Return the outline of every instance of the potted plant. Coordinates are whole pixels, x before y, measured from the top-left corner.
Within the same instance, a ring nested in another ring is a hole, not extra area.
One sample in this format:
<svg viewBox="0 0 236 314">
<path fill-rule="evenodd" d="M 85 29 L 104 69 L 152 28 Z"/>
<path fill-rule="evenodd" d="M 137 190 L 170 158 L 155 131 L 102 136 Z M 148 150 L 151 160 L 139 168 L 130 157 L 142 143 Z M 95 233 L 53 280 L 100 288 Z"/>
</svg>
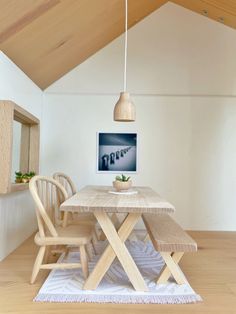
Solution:
<svg viewBox="0 0 236 314">
<path fill-rule="evenodd" d="M 23 173 L 19 171 L 20 172 L 15 172 L 16 177 L 15 178 L 15 182 L 18 183 L 28 183 L 33 176 L 35 176 L 36 173 L 31 171 L 32 172 L 26 173 L 23 174 Z"/>
<path fill-rule="evenodd" d="M 33 176 L 35 176 L 35 172 L 34 172 L 30 171 L 32 172 L 26 173 L 22 176 L 22 182 L 24 183 L 28 183 Z"/>
<path fill-rule="evenodd" d="M 23 176 L 22 172 L 18 171 L 19 172 L 15 172 L 15 183 L 21 183 L 22 181 L 22 176 Z"/>
<path fill-rule="evenodd" d="M 36 173 L 32 171 L 28 173 L 27 173 L 29 180 L 36 175 Z"/>
<path fill-rule="evenodd" d="M 26 174 L 23 174 L 22 179 L 22 183 L 28 183 L 29 181 L 28 173 L 24 173 Z"/>
<path fill-rule="evenodd" d="M 132 185 L 132 182 L 130 176 L 126 176 L 122 174 L 123 175 L 117 176 L 116 177 L 114 182 L 113 180 L 113 186 L 117 191 L 128 190 L 129 190 Z"/>
</svg>

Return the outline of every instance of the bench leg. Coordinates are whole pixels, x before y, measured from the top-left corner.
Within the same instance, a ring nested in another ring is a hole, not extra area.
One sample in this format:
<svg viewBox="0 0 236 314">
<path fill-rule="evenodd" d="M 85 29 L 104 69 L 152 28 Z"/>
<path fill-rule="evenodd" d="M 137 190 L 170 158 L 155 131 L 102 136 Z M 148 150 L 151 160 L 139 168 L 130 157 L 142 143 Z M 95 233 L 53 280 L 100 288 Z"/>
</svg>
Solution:
<svg viewBox="0 0 236 314">
<path fill-rule="evenodd" d="M 184 253 L 185 252 L 177 252 L 170 254 L 172 253 L 166 252 L 160 252 L 160 253 L 164 260 L 166 264 L 163 269 L 157 281 L 157 284 L 161 284 L 166 283 L 171 275 L 171 273 L 178 284 L 183 284 L 187 283 L 186 279 L 179 266 L 178 267 L 178 263 L 182 257 Z"/>
</svg>

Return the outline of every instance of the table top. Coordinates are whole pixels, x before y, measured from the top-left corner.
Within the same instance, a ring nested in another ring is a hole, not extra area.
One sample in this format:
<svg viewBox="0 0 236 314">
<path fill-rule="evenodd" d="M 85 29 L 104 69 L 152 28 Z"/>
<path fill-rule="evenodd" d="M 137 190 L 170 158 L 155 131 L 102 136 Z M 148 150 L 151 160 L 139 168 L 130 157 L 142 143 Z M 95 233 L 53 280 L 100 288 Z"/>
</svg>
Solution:
<svg viewBox="0 0 236 314">
<path fill-rule="evenodd" d="M 160 197 L 155 191 L 148 187 L 134 187 L 131 189 L 139 191 L 137 194 L 129 195 L 119 195 L 108 193 L 112 190 L 112 186 L 87 186 L 82 189 L 76 194 L 61 204 L 60 209 L 64 211 L 81 212 L 93 212 L 96 210 L 100 210 L 111 213 L 173 213 L 175 210 L 174 206 Z"/>
</svg>

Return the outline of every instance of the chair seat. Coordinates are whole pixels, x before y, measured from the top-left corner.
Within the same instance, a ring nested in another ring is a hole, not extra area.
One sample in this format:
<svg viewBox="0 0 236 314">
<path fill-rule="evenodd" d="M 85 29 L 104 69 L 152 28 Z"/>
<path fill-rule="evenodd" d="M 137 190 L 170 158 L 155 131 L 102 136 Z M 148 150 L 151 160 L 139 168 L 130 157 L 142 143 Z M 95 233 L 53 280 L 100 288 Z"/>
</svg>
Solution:
<svg viewBox="0 0 236 314">
<path fill-rule="evenodd" d="M 84 245 L 89 244 L 92 238 L 93 227 L 89 225 L 70 225 L 64 228 L 62 227 L 57 227 L 55 228 L 58 234 L 58 237 L 54 237 L 47 233 L 45 237 L 41 237 L 39 233 L 39 231 L 35 236 L 35 243 L 40 246 L 45 245 Z"/>
</svg>

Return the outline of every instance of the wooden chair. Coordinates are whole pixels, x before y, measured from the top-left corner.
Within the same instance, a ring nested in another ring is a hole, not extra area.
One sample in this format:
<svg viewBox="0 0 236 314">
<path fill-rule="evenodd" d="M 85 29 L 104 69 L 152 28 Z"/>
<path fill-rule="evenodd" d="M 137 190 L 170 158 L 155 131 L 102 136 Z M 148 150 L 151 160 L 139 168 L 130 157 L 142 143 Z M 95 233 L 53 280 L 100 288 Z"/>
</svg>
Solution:
<svg viewBox="0 0 236 314">
<path fill-rule="evenodd" d="M 62 227 L 62 212 L 59 211 L 60 204 L 68 198 L 66 190 L 56 180 L 42 176 L 35 176 L 30 181 L 29 188 L 36 205 L 36 213 L 38 224 L 38 228 L 39 230 L 35 236 L 35 243 L 40 246 L 40 248 L 34 264 L 31 279 L 31 283 L 34 283 L 38 274 L 40 269 L 50 269 L 81 268 L 86 279 L 88 275 L 88 261 L 85 246 L 91 242 L 92 236 L 92 228 L 88 225 Z M 80 252 L 80 263 L 47 263 L 48 256 L 48 249 L 52 246 L 58 246 L 58 245 L 67 247 L 68 245 L 77 246 Z M 44 259 L 46 263 L 42 263 Z"/>
<path fill-rule="evenodd" d="M 66 213 L 65 219 L 65 223 L 72 224 L 88 224 L 94 227 L 93 239 L 93 243 L 95 243 L 99 240 L 104 240 L 107 238 L 106 237 L 102 231 L 99 232 L 96 225 L 97 225 L 97 221 L 94 215 L 90 213 L 74 213 L 70 215 L 71 217 L 68 218 L 68 213 Z M 77 193 L 77 191 L 75 185 L 69 176 L 65 174 L 60 172 L 57 172 L 53 174 L 53 178 L 61 184 L 66 190 L 68 194 L 68 197 L 70 197 Z M 112 214 L 111 218 L 114 224 L 118 227 L 120 224 L 119 220 L 116 214 Z M 93 244 L 93 249 L 96 254 L 96 250 L 94 245 Z"/>
<path fill-rule="evenodd" d="M 77 191 L 75 185 L 69 176 L 63 173 L 59 172 L 53 174 L 53 178 L 61 184 L 65 189 L 68 195 L 68 197 L 70 197 L 77 193 Z M 68 224 L 74 224 L 78 223 L 82 224 L 86 224 L 94 226 L 96 233 L 96 229 L 95 226 L 97 222 L 97 221 L 94 215 L 90 213 L 79 213 L 81 214 L 74 213 L 71 218 L 73 219 L 71 220 L 70 221 L 69 219 Z"/>
<path fill-rule="evenodd" d="M 93 237 L 93 242 L 96 243 L 99 238 L 99 236 L 98 231 L 96 227 L 97 221 L 94 215 L 90 213 L 71 213 L 70 217 L 65 219 L 68 219 L 67 223 L 70 224 L 83 224 L 93 226 L 94 230 Z M 68 195 L 68 197 L 70 197 L 77 193 L 77 191 L 74 183 L 69 176 L 64 173 L 60 172 L 57 172 L 53 174 L 53 179 L 59 182 L 65 189 Z"/>
<path fill-rule="evenodd" d="M 166 283 L 171 275 L 173 276 L 175 280 L 178 284 L 182 284 L 187 283 L 186 279 L 178 264 L 185 252 L 193 252 L 197 251 L 197 244 L 168 214 L 147 214 L 142 215 L 144 223 L 154 247 L 160 253 L 162 257 L 165 262 L 165 265 L 162 270 L 157 281 L 158 284 Z"/>
</svg>

